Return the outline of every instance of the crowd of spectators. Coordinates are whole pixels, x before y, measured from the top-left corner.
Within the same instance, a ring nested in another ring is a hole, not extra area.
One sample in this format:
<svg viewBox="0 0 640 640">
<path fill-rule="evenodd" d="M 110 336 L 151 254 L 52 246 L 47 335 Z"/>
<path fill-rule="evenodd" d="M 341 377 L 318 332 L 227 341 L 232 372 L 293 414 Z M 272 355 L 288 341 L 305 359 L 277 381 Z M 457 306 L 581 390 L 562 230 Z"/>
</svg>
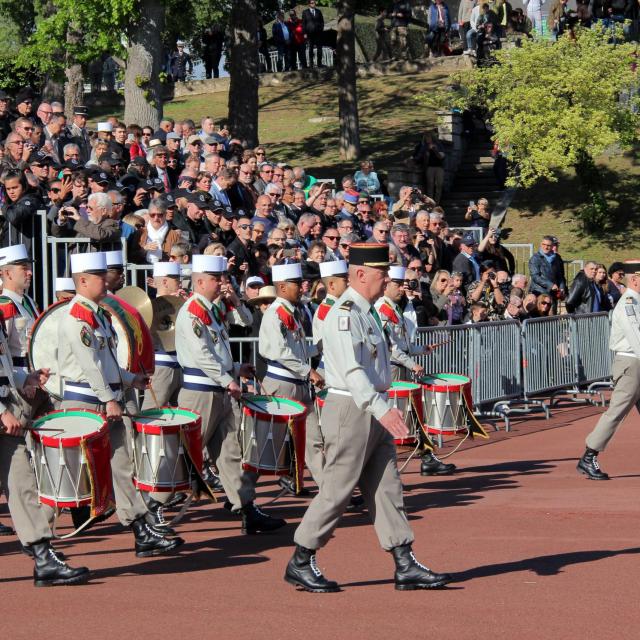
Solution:
<svg viewBox="0 0 640 640">
<path fill-rule="evenodd" d="M 0 92 L 0 130 L 5 137 L 1 148 L 0 232 L 5 246 L 18 233 L 37 259 L 40 233 L 64 239 L 70 252 L 88 249 L 72 239 L 89 238 L 89 250 L 111 250 L 126 244 L 129 263 L 152 266 L 157 261 L 174 260 L 188 265 L 194 252 L 219 253 L 229 257 L 229 275 L 239 294 L 245 292 L 248 277 L 269 286 L 271 266 L 287 261 L 301 261 L 305 280 L 304 291 L 311 308 L 320 302 L 324 293 L 318 265 L 323 261 L 349 258 L 349 245 L 358 241 L 389 243 L 393 261 L 408 268 L 403 303 L 423 326 L 546 316 L 561 311 L 576 313 L 610 310 L 622 294 L 620 263 L 608 268 L 588 261 L 569 288 L 556 238 L 545 236 L 529 263 L 529 276 L 516 272 L 516 259 L 504 244 L 502 230 L 490 226 L 489 202 L 482 198 L 467 211 L 466 220 L 476 233 L 449 227 L 443 208 L 415 187 L 402 187 L 396 201 L 388 197 L 371 161 L 363 161 L 355 172 L 336 180 L 335 189 L 298 165 L 272 158 L 267 147 L 247 149 L 221 124 L 206 116 L 200 122 L 163 120 L 158 129 L 123 124 L 114 118 L 98 123 L 95 133 L 87 131 L 87 108 L 77 106 L 72 122 L 67 122 L 60 103 L 37 102 L 34 93 L 24 89 L 11 104 L 7 95 Z M 416 149 L 416 155 L 439 154 L 433 140 L 426 135 Z M 37 210 L 46 210 L 46 230 L 38 228 Z"/>
</svg>

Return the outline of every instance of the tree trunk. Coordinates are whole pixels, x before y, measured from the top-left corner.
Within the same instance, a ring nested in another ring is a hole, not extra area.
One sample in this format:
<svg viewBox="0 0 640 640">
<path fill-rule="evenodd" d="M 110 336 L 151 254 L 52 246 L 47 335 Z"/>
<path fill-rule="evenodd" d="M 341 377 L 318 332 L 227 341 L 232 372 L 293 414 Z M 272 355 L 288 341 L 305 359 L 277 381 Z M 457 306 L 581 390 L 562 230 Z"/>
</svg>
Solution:
<svg viewBox="0 0 640 640">
<path fill-rule="evenodd" d="M 161 33 L 164 29 L 165 5 L 157 0 L 140 0 L 140 18 L 131 37 L 127 51 L 127 63 L 125 73 L 125 85 L 124 89 L 125 105 L 124 121 L 128 124 L 135 124 L 157 128 L 162 117 L 163 108 L 162 101 L 162 88 L 159 78 L 163 62 L 163 48 L 161 40 Z"/>
<path fill-rule="evenodd" d="M 231 14 L 230 82 L 228 109 L 229 128 L 232 135 L 247 143 L 250 149 L 258 145 L 258 123 L 259 95 L 257 32 L 257 0 L 234 0 Z"/>
<path fill-rule="evenodd" d="M 356 78 L 355 45 L 355 37 L 354 24 L 356 0 L 340 0 L 338 4 L 337 51 L 337 73 L 340 128 L 340 157 L 344 160 L 353 160 L 358 158 L 361 153 Z"/>
<path fill-rule="evenodd" d="M 72 119 L 75 106 L 83 104 L 84 88 L 82 65 L 78 64 L 73 64 L 65 68 L 65 72 L 66 80 L 64 88 L 64 96 L 65 114 L 70 123 Z"/>
</svg>

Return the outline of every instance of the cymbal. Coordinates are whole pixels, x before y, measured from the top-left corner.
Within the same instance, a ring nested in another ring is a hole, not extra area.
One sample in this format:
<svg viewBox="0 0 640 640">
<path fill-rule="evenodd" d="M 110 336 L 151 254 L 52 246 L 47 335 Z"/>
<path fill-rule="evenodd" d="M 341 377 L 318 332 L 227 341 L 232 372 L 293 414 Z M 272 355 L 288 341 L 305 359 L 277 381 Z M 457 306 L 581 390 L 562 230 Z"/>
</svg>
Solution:
<svg viewBox="0 0 640 640">
<path fill-rule="evenodd" d="M 145 291 L 139 287 L 135 286 L 127 286 L 117 291 L 115 295 L 121 298 L 126 302 L 138 310 L 148 327 L 152 324 L 153 318 L 153 312 L 151 300 Z"/>
<path fill-rule="evenodd" d="M 151 331 L 158 339 L 165 351 L 175 351 L 175 322 L 178 311 L 185 302 L 183 298 L 173 295 L 168 295 L 155 298 L 152 302 L 153 316 L 153 321 L 151 325 Z"/>
</svg>

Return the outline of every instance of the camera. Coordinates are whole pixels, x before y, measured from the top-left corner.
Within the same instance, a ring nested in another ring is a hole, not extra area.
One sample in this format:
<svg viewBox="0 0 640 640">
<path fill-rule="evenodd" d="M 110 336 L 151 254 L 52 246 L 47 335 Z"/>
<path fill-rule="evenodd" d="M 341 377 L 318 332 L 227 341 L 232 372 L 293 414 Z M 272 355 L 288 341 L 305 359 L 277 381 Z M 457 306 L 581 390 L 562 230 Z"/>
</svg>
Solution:
<svg viewBox="0 0 640 640">
<path fill-rule="evenodd" d="M 493 281 L 496 280 L 496 274 L 493 272 L 489 272 L 489 276 L 488 274 L 489 279 Z"/>
<path fill-rule="evenodd" d="M 413 204 L 417 204 L 423 201 L 423 196 L 421 192 L 418 188 L 412 188 L 410 195 L 410 202 Z"/>
<path fill-rule="evenodd" d="M 414 291 L 419 289 L 419 282 L 416 280 L 410 280 L 406 282 L 407 288 Z"/>
</svg>

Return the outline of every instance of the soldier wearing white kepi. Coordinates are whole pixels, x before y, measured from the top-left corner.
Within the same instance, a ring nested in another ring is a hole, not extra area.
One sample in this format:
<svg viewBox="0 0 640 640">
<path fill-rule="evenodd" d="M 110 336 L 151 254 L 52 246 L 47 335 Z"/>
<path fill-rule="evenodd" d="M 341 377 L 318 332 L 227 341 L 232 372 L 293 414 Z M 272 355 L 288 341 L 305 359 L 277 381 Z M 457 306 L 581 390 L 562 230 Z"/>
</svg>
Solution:
<svg viewBox="0 0 640 640">
<path fill-rule="evenodd" d="M 124 392 L 126 388 L 145 389 L 147 380 L 144 376 L 121 369 L 116 358 L 117 338 L 108 314 L 99 304 L 106 294 L 106 257 L 103 252 L 71 255 L 71 268 L 77 292 L 59 326 L 58 370 L 63 381 L 63 394 L 62 409 L 88 408 L 105 414 L 108 421 L 111 447 L 111 466 L 117 514 L 123 525 L 130 526 L 134 534 L 136 555 L 141 557 L 156 555 L 172 551 L 184 542 L 181 538 L 166 538 L 163 534 L 172 532 L 167 528 L 161 529 L 147 523 L 147 508 L 133 484 L 133 466 L 127 446 L 126 427 L 123 421 Z"/>
<path fill-rule="evenodd" d="M 392 265 L 389 269 L 389 281 L 384 290 L 384 295 L 376 303 L 376 309 L 382 322 L 383 328 L 386 332 L 391 342 L 392 380 L 397 381 L 401 380 L 408 381 L 413 374 L 419 377 L 424 375 L 424 368 L 413 357 L 431 352 L 429 347 L 413 344 L 409 337 L 409 333 L 403 313 L 399 303 L 404 293 L 404 284 L 406 268 L 401 266 Z"/>
<path fill-rule="evenodd" d="M 614 387 L 608 409 L 600 417 L 596 426 L 586 439 L 586 449 L 577 466 L 578 471 L 586 475 L 588 479 L 599 480 L 608 480 L 610 476 L 600 469 L 597 455 L 604 450 L 622 422 L 634 406 L 640 412 L 640 261 L 630 261 L 623 264 L 626 277 L 626 289 L 613 311 L 609 344 L 609 349 L 615 353 L 611 371 Z"/>
<path fill-rule="evenodd" d="M 424 376 L 424 369 L 413 357 L 430 353 L 432 348 L 430 345 L 421 346 L 415 344 L 411 341 L 406 319 L 399 304 L 404 294 L 404 286 L 406 271 L 406 267 L 393 265 L 389 269 L 389 281 L 385 288 L 384 296 L 377 301 L 375 306 L 381 320 L 383 329 L 388 337 L 390 343 L 392 379 L 396 381 L 409 381 L 412 375 L 419 377 Z M 452 475 L 457 468 L 454 464 L 442 462 L 433 451 L 427 450 L 421 455 L 421 475 L 427 476 L 434 475 Z"/>
<path fill-rule="evenodd" d="M 0 295 L 0 311 L 4 318 L 7 335 L 7 339 L 14 367 L 20 367 L 26 370 L 28 366 L 27 355 L 28 341 L 32 328 L 39 313 L 36 304 L 26 293 L 30 286 L 33 274 L 32 262 L 27 253 L 25 246 L 21 244 L 0 249 L 0 276 L 2 280 L 2 295 Z"/>
<path fill-rule="evenodd" d="M 125 283 L 124 270 L 124 262 L 122 250 L 105 251 L 107 265 L 106 282 L 107 292 L 115 295 L 119 289 L 123 288 Z"/>
<path fill-rule="evenodd" d="M 68 277 L 57 277 L 55 281 L 55 292 L 56 300 L 59 301 L 72 298 L 75 296 L 75 285 L 72 278 Z"/>
<path fill-rule="evenodd" d="M 358 243 L 350 246 L 349 287 L 334 305 L 325 320 L 325 335 L 330 336 L 325 342 L 323 351 L 328 392 L 323 411 L 323 430 L 326 458 L 321 485 L 294 536 L 296 549 L 286 569 L 285 580 L 308 591 L 317 592 L 339 591 L 338 584 L 325 578 L 316 564 L 316 550 L 325 545 L 331 537 L 355 487 L 359 485 L 369 509 L 381 546 L 393 554 L 396 566 L 395 583 L 397 589 L 404 590 L 442 587 L 450 581 L 450 575 L 433 573 L 416 560 L 411 547 L 414 537 L 406 517 L 393 437 L 406 437 L 407 429 L 401 412 L 389 405 L 386 393 L 391 383 L 389 353 L 378 315 L 373 304 L 382 293 L 388 279 L 389 245 Z"/>
<path fill-rule="evenodd" d="M 199 412 L 202 418 L 202 445 L 207 447 L 211 461 L 217 466 L 222 484 L 230 504 L 230 511 L 242 513 L 242 531 L 249 534 L 275 530 L 287 524 L 284 520 L 270 517 L 255 506 L 255 478 L 241 470 L 241 454 L 238 434 L 231 402 L 241 398 L 241 389 L 237 381 L 238 376 L 253 377 L 252 365 L 233 363 L 227 331 L 222 324 L 218 309 L 213 302 L 219 294 L 222 276 L 227 270 L 227 258 L 208 255 L 193 255 L 192 278 L 193 294 L 179 310 L 176 321 L 176 347 L 178 360 L 183 369 L 183 386 L 178 397 L 179 405 Z"/>
<path fill-rule="evenodd" d="M 259 332 L 259 353 L 266 360 L 267 370 L 262 385 L 266 394 L 291 398 L 304 404 L 307 408 L 305 461 L 316 483 L 320 483 L 322 469 L 324 462 L 324 453 L 321 433 L 311 394 L 310 385 L 322 387 L 325 380 L 309 365 L 309 359 L 319 354 L 319 346 L 307 344 L 299 310 L 297 306 L 301 296 L 302 272 L 299 263 L 272 266 L 272 277 L 278 296 L 274 302 L 264 313 Z M 281 486 L 295 494 L 295 486 L 291 478 L 281 478 Z"/>
<path fill-rule="evenodd" d="M 31 418 L 40 409 L 35 403 L 40 396 L 34 392 L 48 377 L 48 370 L 39 370 L 27 375 L 23 368 L 13 368 L 5 333 L 0 323 L 0 487 L 4 490 L 15 529 L 26 554 L 35 559 L 34 582 L 36 586 L 45 586 L 79 584 L 86 582 L 90 576 L 86 567 L 70 568 L 51 545 L 52 534 L 46 513 L 39 503 L 35 475 L 30 465 L 24 437 L 24 428 L 31 425 Z"/>
</svg>

